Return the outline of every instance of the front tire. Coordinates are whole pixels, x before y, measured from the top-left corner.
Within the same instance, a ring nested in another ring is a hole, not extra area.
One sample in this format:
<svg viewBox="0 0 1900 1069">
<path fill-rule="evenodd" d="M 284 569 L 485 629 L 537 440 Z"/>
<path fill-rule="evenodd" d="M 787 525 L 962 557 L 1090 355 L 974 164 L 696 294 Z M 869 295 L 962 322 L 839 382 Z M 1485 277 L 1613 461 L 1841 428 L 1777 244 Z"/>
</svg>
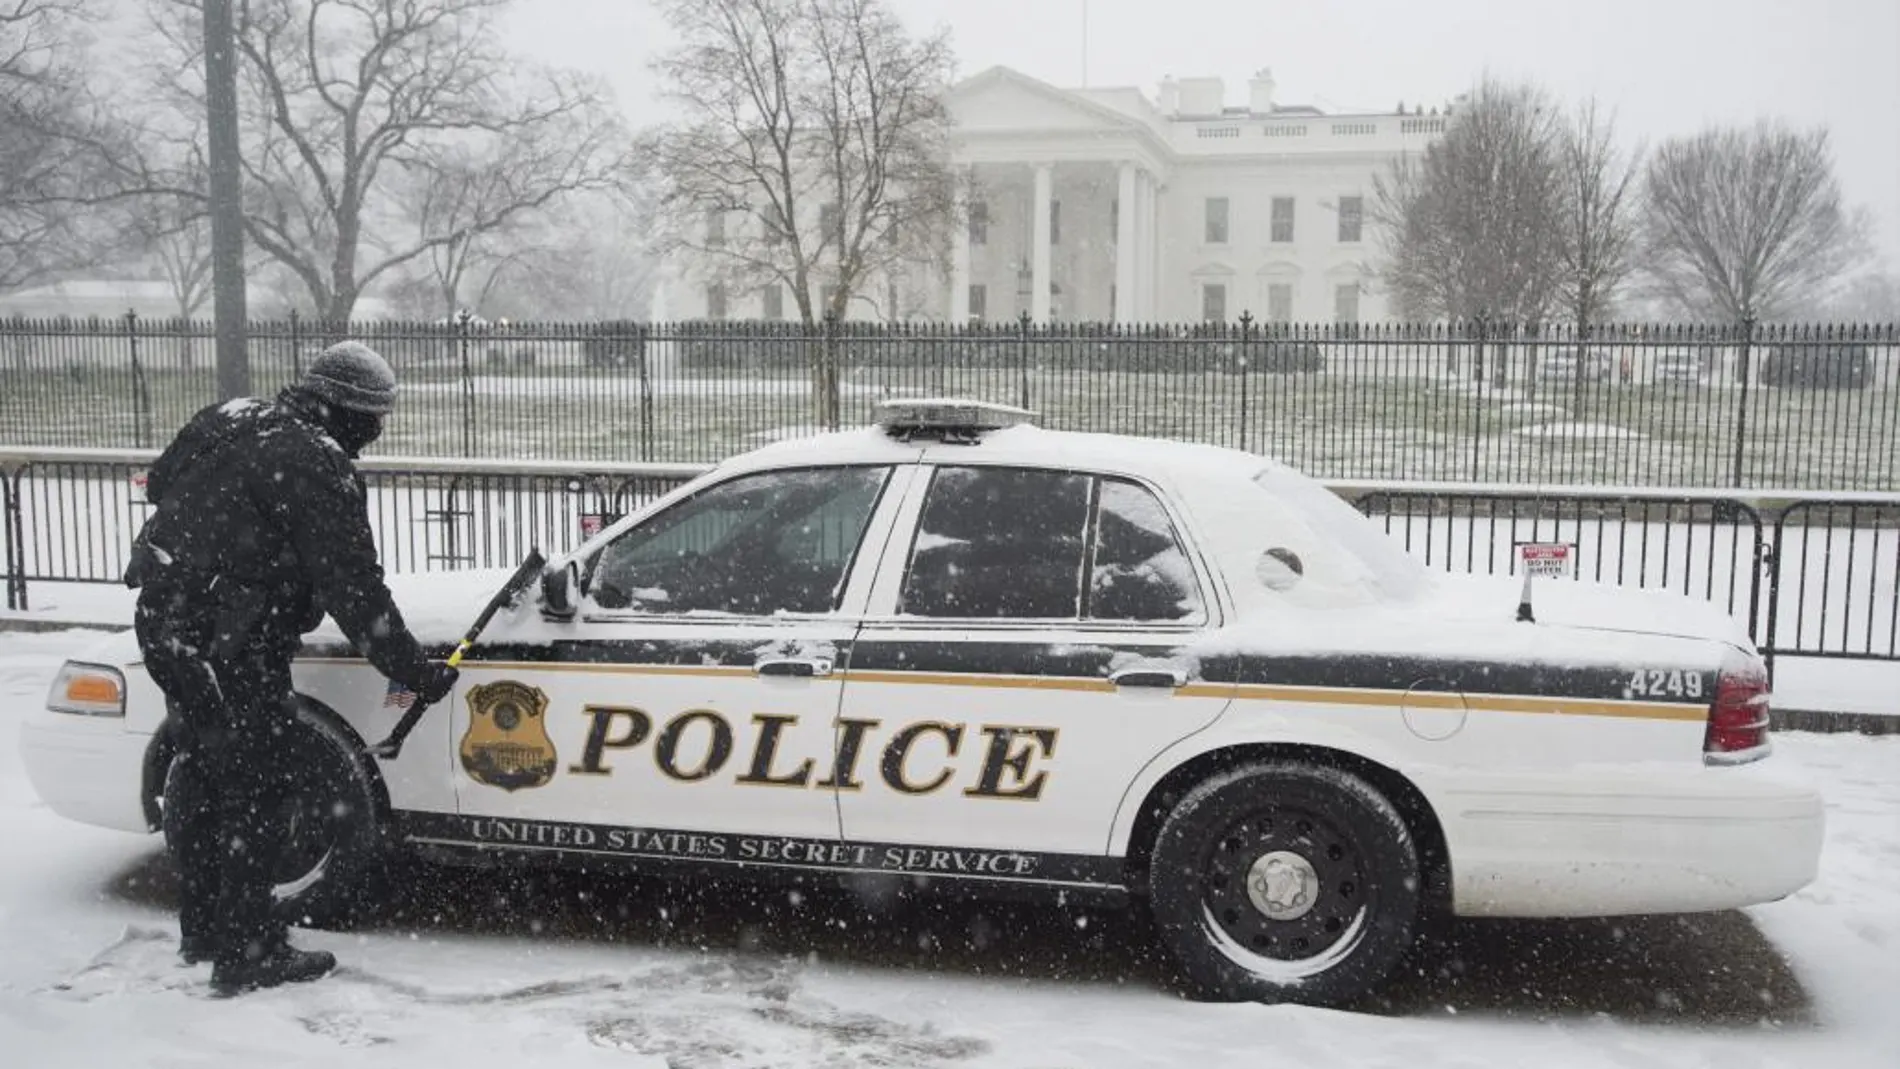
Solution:
<svg viewBox="0 0 1900 1069">
<path fill-rule="evenodd" d="M 273 897 L 279 917 L 290 925 L 308 927 L 345 927 L 369 915 L 385 898 L 388 855 L 378 818 L 379 811 L 366 755 L 356 740 L 307 707 L 299 707 L 297 732 L 289 741 L 284 766 L 293 769 L 298 781 L 288 796 L 282 819 L 287 826 L 286 841 L 277 867 Z M 162 811 L 162 829 L 176 861 L 177 808 L 166 804 Z"/>
<path fill-rule="evenodd" d="M 1364 997 L 1388 976 L 1414 941 L 1423 905 L 1417 847 L 1401 815 L 1379 792 L 1357 777 L 1338 769 L 1289 761 L 1249 764 L 1214 776 L 1190 791 L 1167 817 L 1159 833 L 1149 870 L 1151 908 L 1160 934 L 1191 994 L 1214 1001 L 1281 1001 L 1331 1006 Z"/>
</svg>

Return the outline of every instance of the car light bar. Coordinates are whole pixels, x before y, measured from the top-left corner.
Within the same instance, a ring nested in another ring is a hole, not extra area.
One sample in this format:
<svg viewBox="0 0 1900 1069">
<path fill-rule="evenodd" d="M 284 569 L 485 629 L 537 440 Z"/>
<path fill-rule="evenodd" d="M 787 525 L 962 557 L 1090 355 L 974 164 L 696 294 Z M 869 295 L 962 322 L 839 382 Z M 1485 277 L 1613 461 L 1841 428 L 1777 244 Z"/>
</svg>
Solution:
<svg viewBox="0 0 1900 1069">
<path fill-rule="evenodd" d="M 1027 423 L 1039 416 L 1036 412 L 1015 406 L 974 400 L 950 398 L 893 398 L 877 402 L 874 408 L 878 425 L 893 433 L 906 435 L 921 432 L 944 432 L 977 433 L 998 430 Z"/>
<path fill-rule="evenodd" d="M 105 717 L 123 717 L 125 712 L 125 685 L 123 675 L 116 669 L 107 666 L 67 661 L 61 668 L 51 686 L 46 705 L 52 712 Z"/>
</svg>

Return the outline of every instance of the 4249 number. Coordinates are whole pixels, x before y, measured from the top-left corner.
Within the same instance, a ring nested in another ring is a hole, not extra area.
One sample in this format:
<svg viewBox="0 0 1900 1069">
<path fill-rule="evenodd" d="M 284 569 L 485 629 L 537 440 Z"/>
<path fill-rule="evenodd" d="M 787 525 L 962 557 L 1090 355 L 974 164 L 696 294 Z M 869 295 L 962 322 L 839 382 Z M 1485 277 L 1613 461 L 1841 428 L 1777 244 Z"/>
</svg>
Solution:
<svg viewBox="0 0 1900 1069">
<path fill-rule="evenodd" d="M 1670 697 L 1698 699 L 1704 695 L 1704 681 L 1701 673 L 1693 671 L 1646 669 L 1636 669 L 1627 685 L 1631 696 L 1658 697 Z"/>
</svg>

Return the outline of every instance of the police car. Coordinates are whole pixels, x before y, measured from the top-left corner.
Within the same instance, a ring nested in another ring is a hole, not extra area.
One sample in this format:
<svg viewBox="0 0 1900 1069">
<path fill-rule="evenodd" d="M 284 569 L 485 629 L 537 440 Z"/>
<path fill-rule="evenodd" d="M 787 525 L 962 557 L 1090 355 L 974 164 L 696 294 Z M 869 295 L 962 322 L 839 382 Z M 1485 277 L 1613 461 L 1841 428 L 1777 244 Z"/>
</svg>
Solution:
<svg viewBox="0 0 1900 1069">
<path fill-rule="evenodd" d="M 1526 614 L 1519 582 L 1432 573 L 1327 489 L 1280 464 L 1228 448 L 1038 429 L 1020 410 L 965 401 L 887 402 L 875 426 L 767 447 L 724 463 L 551 563 L 538 587 L 495 619 L 467 659 L 455 694 L 424 717 L 395 761 L 366 754 L 395 720 L 386 684 L 333 630 L 313 633 L 296 668 L 312 769 L 279 896 L 296 915 L 321 923 L 373 902 L 391 850 L 456 862 L 556 861 L 777 874 L 865 874 L 1059 893 L 1084 889 L 1145 901 L 1179 973 L 1202 997 L 1340 1003 L 1377 988 L 1436 916 L 1548 917 L 1721 910 L 1785 897 L 1815 877 L 1823 826 L 1820 797 L 1774 767 L 1764 666 L 1739 624 L 1707 603 L 1658 592 L 1541 580 Z M 169 758 L 160 697 L 123 636 L 64 669 L 22 738 L 30 779 L 53 809 L 75 820 L 135 831 L 160 829 Z M 446 644 L 500 582 L 460 574 L 415 577 L 398 591 L 419 627 Z"/>
</svg>

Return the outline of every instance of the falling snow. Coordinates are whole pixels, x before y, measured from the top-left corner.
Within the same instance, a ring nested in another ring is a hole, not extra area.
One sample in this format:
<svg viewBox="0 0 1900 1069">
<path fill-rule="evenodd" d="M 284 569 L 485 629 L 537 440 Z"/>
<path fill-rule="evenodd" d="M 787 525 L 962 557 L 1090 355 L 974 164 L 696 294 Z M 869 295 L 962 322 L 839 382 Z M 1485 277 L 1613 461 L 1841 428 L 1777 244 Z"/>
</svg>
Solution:
<svg viewBox="0 0 1900 1069">
<path fill-rule="evenodd" d="M 13 1065 L 381 1065 L 693 1067 L 903 1066 L 908 1067 L 1258 1065 L 1264 1049 L 1278 1062 L 1321 1065 L 1658 1067 L 1726 1065 L 1890 1069 L 1900 1051 L 1900 956 L 1900 737 L 1782 735 L 1777 757 L 1827 785 L 1829 826 L 1819 880 L 1784 902 L 1706 916 L 1543 922 L 1460 922 L 1418 968 L 1357 1012 L 1181 1002 L 1136 913 L 1078 905 L 989 902 L 877 883 L 783 887 L 573 874 L 428 871 L 399 896 L 395 916 L 358 932 L 298 932 L 299 943 L 337 952 L 340 972 L 315 984 L 211 1002 L 205 970 L 176 964 L 172 880 L 156 839 L 79 826 L 50 814 L 23 779 L 15 739 L 18 712 L 41 700 L 58 662 L 91 641 L 69 633 L 0 635 L 0 840 L 12 849 L 0 876 L 0 1039 Z"/>
</svg>

